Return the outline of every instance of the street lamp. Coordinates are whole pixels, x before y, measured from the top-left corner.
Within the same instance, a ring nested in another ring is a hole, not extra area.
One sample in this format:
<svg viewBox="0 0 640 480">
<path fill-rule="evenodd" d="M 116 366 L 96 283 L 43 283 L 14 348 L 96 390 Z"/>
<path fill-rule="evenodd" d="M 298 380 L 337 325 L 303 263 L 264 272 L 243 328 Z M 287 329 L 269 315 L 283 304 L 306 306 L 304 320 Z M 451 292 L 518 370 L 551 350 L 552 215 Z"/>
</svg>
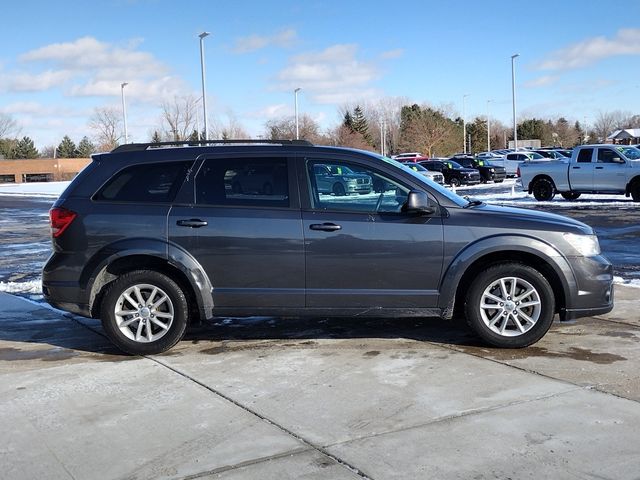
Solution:
<svg viewBox="0 0 640 480">
<path fill-rule="evenodd" d="M 301 89 L 302 88 L 298 87 L 294 89 L 294 93 L 295 115 L 295 120 L 296 136 L 296 140 L 300 139 L 299 138 L 299 126 L 298 105 L 298 93 Z"/>
<path fill-rule="evenodd" d="M 203 32 L 199 34 L 200 42 L 200 54 L 201 66 L 202 88 L 203 113 L 204 119 L 204 140 L 206 141 L 208 138 L 208 125 L 207 118 L 206 95 L 206 87 L 205 89 L 206 81 L 205 67 L 204 56 L 204 46 L 203 42 L 204 38 L 211 34 L 208 32 Z"/>
<path fill-rule="evenodd" d="M 463 94 L 462 111 L 463 133 L 463 153 L 465 154 L 467 153 L 466 144 L 466 123 L 465 116 L 466 118 L 465 111 L 465 99 L 470 95 L 468 94 Z"/>
<path fill-rule="evenodd" d="M 127 122 L 126 107 L 124 89 L 124 87 L 128 85 L 128 84 L 128 82 L 121 83 L 121 90 L 122 108 L 123 112 L 124 128 L 124 143 L 127 144 L 128 142 L 128 135 Z"/>
<path fill-rule="evenodd" d="M 516 104 L 515 81 L 515 58 L 519 57 L 519 54 L 515 54 L 511 56 L 512 76 L 512 93 L 513 115 L 513 119 L 514 141 L 514 150 L 518 151 L 517 150 L 518 146 L 517 131 L 516 108 Z"/>
<path fill-rule="evenodd" d="M 492 100 L 487 100 L 487 152 L 490 152 L 491 148 L 490 147 L 490 126 L 489 107 Z"/>
</svg>

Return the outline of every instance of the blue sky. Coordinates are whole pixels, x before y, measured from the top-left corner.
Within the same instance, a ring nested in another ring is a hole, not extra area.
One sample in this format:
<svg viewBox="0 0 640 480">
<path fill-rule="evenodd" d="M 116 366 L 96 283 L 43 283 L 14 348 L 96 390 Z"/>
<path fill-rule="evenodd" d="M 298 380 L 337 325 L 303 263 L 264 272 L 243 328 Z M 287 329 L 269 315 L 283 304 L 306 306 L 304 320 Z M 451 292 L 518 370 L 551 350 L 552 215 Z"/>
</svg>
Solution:
<svg viewBox="0 0 640 480">
<path fill-rule="evenodd" d="M 599 111 L 623 110 L 639 114 L 640 74 L 640 2 L 624 2 L 613 8 L 601 1 L 469 2 L 398 1 L 394 2 L 295 1 L 184 1 L 147 0 L 67 1 L 58 2 L 25 0 L 4 6 L 0 54 L 0 111 L 12 115 L 39 147 L 58 143 L 66 133 L 76 141 L 90 132 L 87 125 L 94 108 L 108 106 L 120 108 L 120 83 L 127 82 L 127 108 L 131 141 L 147 141 L 160 122 L 160 103 L 177 95 L 200 95 L 199 32 L 212 32 L 205 42 L 209 120 L 223 125 L 232 117 L 253 135 L 262 133 L 267 119 L 293 114 L 293 88 L 300 87 L 300 109 L 328 128 L 338 123 L 340 105 L 373 102 L 385 97 L 406 97 L 412 102 L 446 106 L 451 112 L 460 114 L 465 93 L 467 119 L 487 113 L 509 125 L 511 121 L 511 55 L 517 52 L 517 91 L 519 116 L 550 118 L 562 116 L 592 124 Z"/>
</svg>

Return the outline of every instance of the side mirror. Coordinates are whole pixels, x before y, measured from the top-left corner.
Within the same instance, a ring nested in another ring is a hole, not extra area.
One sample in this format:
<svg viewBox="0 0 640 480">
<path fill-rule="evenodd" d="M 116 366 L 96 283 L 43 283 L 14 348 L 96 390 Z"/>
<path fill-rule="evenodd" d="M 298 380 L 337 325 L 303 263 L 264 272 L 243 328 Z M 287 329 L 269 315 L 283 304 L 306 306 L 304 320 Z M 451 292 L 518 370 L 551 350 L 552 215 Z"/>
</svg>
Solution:
<svg viewBox="0 0 640 480">
<path fill-rule="evenodd" d="M 626 163 L 625 162 L 624 160 L 619 157 L 613 157 L 612 160 L 613 163 L 622 164 Z"/>
<path fill-rule="evenodd" d="M 428 196 L 425 192 L 419 191 L 410 191 L 406 202 L 403 210 L 408 213 L 418 214 L 423 215 L 431 215 L 436 212 L 436 208 L 432 206 Z"/>
</svg>

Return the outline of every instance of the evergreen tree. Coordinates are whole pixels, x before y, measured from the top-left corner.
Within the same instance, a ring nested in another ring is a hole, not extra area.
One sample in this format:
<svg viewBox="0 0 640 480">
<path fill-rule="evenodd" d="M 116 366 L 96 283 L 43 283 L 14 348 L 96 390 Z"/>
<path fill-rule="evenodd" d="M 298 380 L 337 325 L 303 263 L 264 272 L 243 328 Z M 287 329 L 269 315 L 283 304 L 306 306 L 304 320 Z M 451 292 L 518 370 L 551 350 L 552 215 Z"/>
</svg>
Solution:
<svg viewBox="0 0 640 480">
<path fill-rule="evenodd" d="M 352 123 L 351 127 L 353 131 L 359 133 L 369 142 L 371 140 L 367 121 L 365 116 L 360 106 L 356 106 L 351 117 L 352 119 Z"/>
<path fill-rule="evenodd" d="M 200 140 L 198 131 L 195 128 L 186 140 L 196 142 Z"/>
<path fill-rule="evenodd" d="M 95 145 L 87 138 L 89 137 L 84 136 L 78 145 L 77 152 L 78 157 L 85 158 L 90 157 L 90 155 L 96 152 Z"/>
<path fill-rule="evenodd" d="M 162 142 L 162 138 L 159 132 L 157 131 L 158 130 L 154 131 L 151 141 L 153 143 L 158 143 Z"/>
<path fill-rule="evenodd" d="M 35 147 L 32 139 L 26 136 L 17 142 L 17 143 L 13 152 L 13 158 L 22 159 L 31 159 L 39 157 L 38 151 Z"/>
<path fill-rule="evenodd" d="M 353 121 L 352 114 L 348 111 L 346 111 L 344 117 L 343 122 L 343 126 L 347 127 L 351 132 L 354 132 Z"/>
<path fill-rule="evenodd" d="M 69 137 L 65 135 L 62 140 L 57 149 L 57 156 L 60 158 L 76 158 L 76 145 Z"/>
</svg>

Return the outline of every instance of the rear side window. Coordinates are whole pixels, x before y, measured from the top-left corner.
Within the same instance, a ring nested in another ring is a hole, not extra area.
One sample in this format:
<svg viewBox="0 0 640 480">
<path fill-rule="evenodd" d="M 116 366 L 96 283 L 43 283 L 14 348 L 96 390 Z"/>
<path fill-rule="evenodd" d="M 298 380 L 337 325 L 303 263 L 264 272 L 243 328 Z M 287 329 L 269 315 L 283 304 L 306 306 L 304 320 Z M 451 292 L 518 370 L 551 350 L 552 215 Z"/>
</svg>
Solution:
<svg viewBox="0 0 640 480">
<path fill-rule="evenodd" d="M 100 201 L 115 201 L 145 203 L 164 203 L 172 201 L 181 185 L 187 170 L 193 162 L 177 162 L 135 165 L 125 168 L 112 177 L 98 192 L 93 199 Z"/>
<path fill-rule="evenodd" d="M 289 187 L 287 158 L 245 158 L 223 159 L 209 159 L 205 161 L 196 178 L 196 203 L 203 205 L 275 207 L 289 207 Z"/>
<path fill-rule="evenodd" d="M 593 149 L 589 148 L 585 148 L 587 149 L 582 149 L 579 153 L 577 160 L 578 163 L 591 163 L 592 159 Z"/>
</svg>

